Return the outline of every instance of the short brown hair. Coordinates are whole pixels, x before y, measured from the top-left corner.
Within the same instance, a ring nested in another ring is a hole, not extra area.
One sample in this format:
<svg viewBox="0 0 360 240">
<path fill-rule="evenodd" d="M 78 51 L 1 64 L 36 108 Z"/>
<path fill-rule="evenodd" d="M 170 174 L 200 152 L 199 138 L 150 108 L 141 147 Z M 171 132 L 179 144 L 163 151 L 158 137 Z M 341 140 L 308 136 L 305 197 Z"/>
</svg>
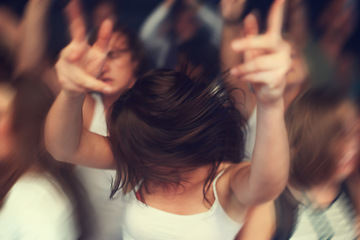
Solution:
<svg viewBox="0 0 360 240">
<path fill-rule="evenodd" d="M 288 133 L 291 152 L 290 184 L 302 188 L 308 188 L 328 180 L 335 172 L 337 165 L 337 158 L 333 148 L 341 139 L 341 134 L 345 131 L 344 118 L 337 110 L 346 103 L 352 102 L 343 94 L 333 89 L 318 88 L 316 89 L 310 89 L 300 96 L 291 104 L 286 113 L 286 122 Z"/>
<path fill-rule="evenodd" d="M 243 156 L 244 146 L 242 127 L 244 120 L 234 106 L 224 87 L 217 80 L 209 81 L 207 77 L 202 76 L 192 79 L 184 73 L 168 70 L 154 70 L 138 80 L 132 89 L 122 96 L 113 104 L 109 124 L 109 135 L 117 166 L 117 178 L 113 189 L 112 196 L 120 186 L 128 190 L 134 188 L 141 180 L 146 190 L 146 185 L 149 181 L 154 183 L 180 185 L 180 182 L 186 180 L 181 178 L 182 173 L 206 165 L 212 166 L 204 187 L 204 193 L 213 179 L 221 162 L 240 162 Z"/>
</svg>

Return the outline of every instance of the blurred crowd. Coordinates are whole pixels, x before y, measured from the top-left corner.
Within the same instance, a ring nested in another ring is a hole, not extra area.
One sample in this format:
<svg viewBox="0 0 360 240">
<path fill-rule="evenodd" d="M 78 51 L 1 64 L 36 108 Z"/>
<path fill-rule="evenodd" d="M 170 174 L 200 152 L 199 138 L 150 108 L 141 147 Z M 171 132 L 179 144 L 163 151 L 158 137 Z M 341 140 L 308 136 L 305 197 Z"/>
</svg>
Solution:
<svg viewBox="0 0 360 240">
<path fill-rule="evenodd" d="M 11 0 L 0 2 L 0 239 L 125 239 L 350 239 L 360 239 L 360 2 L 356 0 L 161 0 L 154 1 L 78 0 Z"/>
</svg>

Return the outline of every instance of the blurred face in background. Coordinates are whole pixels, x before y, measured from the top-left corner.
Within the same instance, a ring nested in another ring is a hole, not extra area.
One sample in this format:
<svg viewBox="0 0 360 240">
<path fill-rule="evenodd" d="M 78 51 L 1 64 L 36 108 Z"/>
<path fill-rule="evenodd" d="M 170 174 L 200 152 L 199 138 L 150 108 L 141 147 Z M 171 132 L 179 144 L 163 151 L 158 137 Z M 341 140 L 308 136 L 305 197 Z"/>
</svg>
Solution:
<svg viewBox="0 0 360 240">
<path fill-rule="evenodd" d="M 179 12 L 176 17 L 175 20 L 175 27 L 174 25 L 176 35 L 180 43 L 191 39 L 195 34 L 199 27 L 199 26 L 198 22 L 196 18 L 196 14 L 195 10 L 191 9 L 186 9 L 184 10 Z"/>
<path fill-rule="evenodd" d="M 13 106 L 13 102 L 15 95 L 15 91 L 9 87 L 5 85 L 0 84 L 0 159 L 1 161 L 7 158 L 10 154 L 14 145 L 14 141 L 13 136 L 11 133 L 11 127 L 13 111 L 12 104 Z"/>
<path fill-rule="evenodd" d="M 101 76 L 98 78 L 110 85 L 114 89 L 117 94 L 121 93 L 132 87 L 136 81 L 135 72 L 138 66 L 138 62 L 134 60 L 130 49 L 128 45 L 126 36 L 118 32 L 112 35 L 109 46 L 110 49 L 107 58 L 103 67 Z"/>
<path fill-rule="evenodd" d="M 338 166 L 335 175 L 337 181 L 342 181 L 346 178 L 358 167 L 359 161 L 359 153 L 360 139 L 359 134 L 360 130 L 359 117 L 355 107 L 352 103 L 347 102 L 340 107 L 337 113 L 343 120 L 343 128 L 339 134 L 338 139 L 334 142 L 333 150 L 335 155 L 338 160 L 337 164 Z"/>
<path fill-rule="evenodd" d="M 306 78 L 307 78 L 308 72 L 307 67 L 303 58 L 300 50 L 296 48 L 294 44 L 291 44 L 292 48 L 291 53 L 292 65 L 287 75 L 286 74 L 287 82 L 286 80 L 287 86 L 287 87 L 291 87 L 295 85 L 299 85 L 305 82 Z"/>
</svg>

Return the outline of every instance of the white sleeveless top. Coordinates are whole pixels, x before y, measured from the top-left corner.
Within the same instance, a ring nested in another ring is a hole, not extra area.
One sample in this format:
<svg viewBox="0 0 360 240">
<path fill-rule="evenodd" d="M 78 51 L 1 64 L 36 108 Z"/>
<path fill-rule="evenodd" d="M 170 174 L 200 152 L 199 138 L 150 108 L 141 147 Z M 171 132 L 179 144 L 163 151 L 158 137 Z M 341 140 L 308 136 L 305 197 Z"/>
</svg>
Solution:
<svg viewBox="0 0 360 240">
<path fill-rule="evenodd" d="M 244 223 L 239 223 L 230 218 L 226 213 L 219 202 L 216 187 L 217 180 L 223 172 L 221 172 L 215 179 L 213 183 L 213 189 L 215 200 L 211 208 L 206 212 L 190 215 L 179 215 L 167 212 L 154 208 L 143 203 L 137 199 L 133 191 L 126 195 L 126 204 L 123 229 L 123 239 L 126 240 L 233 240 L 241 228 Z"/>
<path fill-rule="evenodd" d="M 0 240 L 22 240 L 26 239 L 49 240 L 75 240 L 79 238 L 79 230 L 76 224 L 76 218 L 72 204 L 60 186 L 54 178 L 48 174 L 44 173 L 27 172 L 18 179 L 7 195 L 4 203 L 0 210 Z"/>
<path fill-rule="evenodd" d="M 123 194 L 119 191 L 117 195 L 113 199 L 109 199 L 110 195 L 111 187 L 112 182 L 116 175 L 116 171 L 112 170 L 98 169 L 81 166 L 77 166 L 76 169 L 80 179 L 86 190 L 90 201 L 94 209 L 94 215 L 96 227 L 93 236 L 91 236 L 91 240 L 97 240 L 101 239 L 112 240 L 117 240 L 121 239 L 122 231 L 122 225 L 123 209 L 124 205 L 123 200 Z M 106 121 L 105 109 L 102 101 L 101 94 L 95 93 L 90 96 L 95 100 L 95 106 L 92 121 L 89 130 L 103 136 L 108 136 Z"/>
<path fill-rule="evenodd" d="M 252 158 L 254 148 L 255 144 L 256 134 L 257 112 L 257 108 L 255 107 L 247 122 L 247 124 L 245 128 L 246 129 L 245 146 L 245 161 L 250 161 Z"/>
</svg>

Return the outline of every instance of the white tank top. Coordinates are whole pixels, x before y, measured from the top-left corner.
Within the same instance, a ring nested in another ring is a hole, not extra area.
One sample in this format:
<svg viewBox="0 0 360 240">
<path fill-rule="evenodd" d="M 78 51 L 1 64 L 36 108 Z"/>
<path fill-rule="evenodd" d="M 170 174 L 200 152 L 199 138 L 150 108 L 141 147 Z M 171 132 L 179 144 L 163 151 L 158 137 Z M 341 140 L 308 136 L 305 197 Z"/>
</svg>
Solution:
<svg viewBox="0 0 360 240">
<path fill-rule="evenodd" d="M 94 233 L 90 239 L 95 240 L 103 239 L 110 240 L 119 240 L 122 233 L 122 216 L 124 204 L 122 199 L 123 195 L 119 190 L 118 194 L 113 199 L 109 199 L 111 190 L 112 180 L 115 179 L 116 171 L 112 170 L 98 169 L 81 166 L 77 166 L 76 170 L 87 192 L 90 201 L 94 209 L 94 214 L 96 226 L 95 225 Z M 90 94 L 95 101 L 95 106 L 92 121 L 89 130 L 103 136 L 107 136 L 108 134 L 106 122 L 106 115 L 104 106 L 102 100 L 101 95 L 97 93 Z"/>
<path fill-rule="evenodd" d="M 143 203 L 137 199 L 133 191 L 126 195 L 126 203 L 123 230 L 123 239 L 126 240 L 233 240 L 241 228 L 244 223 L 239 223 L 230 218 L 226 213 L 219 202 L 216 187 L 217 179 L 221 176 L 222 172 L 215 178 L 213 185 L 213 189 L 215 200 L 211 208 L 206 212 L 190 215 L 179 215 L 167 212 L 154 208 Z"/>
</svg>

